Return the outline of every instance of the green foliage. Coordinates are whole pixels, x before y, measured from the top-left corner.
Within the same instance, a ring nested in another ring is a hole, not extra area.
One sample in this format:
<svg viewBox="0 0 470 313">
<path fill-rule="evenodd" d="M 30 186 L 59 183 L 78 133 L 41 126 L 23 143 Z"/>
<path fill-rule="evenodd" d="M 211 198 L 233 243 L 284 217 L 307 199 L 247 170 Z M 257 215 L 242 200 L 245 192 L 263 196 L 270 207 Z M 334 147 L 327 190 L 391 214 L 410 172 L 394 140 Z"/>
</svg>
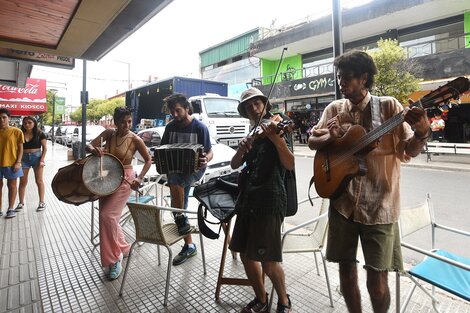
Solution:
<svg viewBox="0 0 470 313">
<path fill-rule="evenodd" d="M 52 125 L 52 121 L 53 121 L 52 117 L 53 107 L 53 94 L 48 89 L 46 95 L 46 100 L 47 112 L 44 113 L 39 116 L 40 120 L 43 125 Z M 62 121 L 62 117 L 61 115 L 56 113 L 54 119 L 54 123 L 57 125 L 61 123 Z"/>
<path fill-rule="evenodd" d="M 377 95 L 382 96 L 392 96 L 399 100 L 402 104 L 407 105 L 407 101 L 410 94 L 419 89 L 418 83 L 419 79 L 414 76 L 418 75 L 421 69 L 412 59 L 407 58 L 406 51 L 400 46 L 396 40 L 387 39 L 385 40 L 382 39 L 378 41 L 378 49 L 373 51 L 367 51 L 373 58 L 379 72 L 375 77 L 375 87 L 373 92 Z"/>
<path fill-rule="evenodd" d="M 113 114 L 116 107 L 120 107 L 125 106 L 124 96 L 119 98 L 111 99 L 112 100 L 96 99 L 92 99 L 88 105 L 87 104 L 86 115 L 87 120 L 95 124 L 104 116 Z M 82 109 L 81 107 L 76 110 L 72 112 L 70 117 L 73 121 L 77 122 L 81 122 L 82 116 Z"/>
</svg>

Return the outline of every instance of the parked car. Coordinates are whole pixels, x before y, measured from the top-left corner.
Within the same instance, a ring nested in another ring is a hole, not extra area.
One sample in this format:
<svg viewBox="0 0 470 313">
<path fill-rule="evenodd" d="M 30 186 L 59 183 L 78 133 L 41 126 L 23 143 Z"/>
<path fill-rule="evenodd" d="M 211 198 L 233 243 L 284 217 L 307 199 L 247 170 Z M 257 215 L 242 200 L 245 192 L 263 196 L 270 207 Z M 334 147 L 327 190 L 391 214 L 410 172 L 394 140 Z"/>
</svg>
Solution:
<svg viewBox="0 0 470 313">
<path fill-rule="evenodd" d="M 71 146 L 72 144 L 72 139 L 74 131 L 77 127 L 78 126 L 72 125 L 62 125 L 64 126 L 60 126 L 60 128 L 62 139 L 62 143 L 68 146 Z"/>
<path fill-rule="evenodd" d="M 48 125 L 43 125 L 42 128 L 42 132 L 45 134 L 46 138 L 46 139 L 50 139 L 50 137 L 51 133 L 50 133 L 52 126 Z"/>
<path fill-rule="evenodd" d="M 211 141 L 213 153 L 213 159 L 208 164 L 204 179 L 206 181 L 212 178 L 228 174 L 234 171 L 230 166 L 230 162 L 233 156 L 237 152 L 232 148 L 222 143 L 218 143 L 215 139 L 211 138 Z M 150 128 L 139 131 L 137 135 L 143 140 L 151 156 L 153 157 L 155 148 L 160 145 L 161 139 L 165 130 L 165 127 L 158 127 L 154 128 Z M 136 158 L 143 163 L 143 159 L 140 153 L 136 152 Z M 150 173 L 155 172 L 156 175 L 156 167 L 152 166 Z"/>
<path fill-rule="evenodd" d="M 103 126 L 99 125 L 87 125 L 86 128 L 86 144 L 88 144 L 95 138 L 102 133 L 105 129 Z M 82 139 L 82 126 L 76 126 L 73 132 L 72 139 L 72 144 L 76 142 L 77 141 L 81 141 Z"/>
<path fill-rule="evenodd" d="M 52 140 L 52 125 L 51 128 L 47 131 L 46 136 L 48 140 Z M 58 126 L 55 126 L 54 129 L 55 132 L 57 133 Z"/>
</svg>

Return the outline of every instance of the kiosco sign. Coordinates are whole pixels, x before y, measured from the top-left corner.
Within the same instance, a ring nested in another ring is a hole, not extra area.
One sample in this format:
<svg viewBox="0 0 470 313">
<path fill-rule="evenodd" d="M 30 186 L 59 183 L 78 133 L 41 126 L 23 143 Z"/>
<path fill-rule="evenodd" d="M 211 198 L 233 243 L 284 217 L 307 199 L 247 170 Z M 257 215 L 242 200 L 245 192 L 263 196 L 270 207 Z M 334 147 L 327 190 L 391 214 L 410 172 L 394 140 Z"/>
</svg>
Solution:
<svg viewBox="0 0 470 313">
<path fill-rule="evenodd" d="M 9 109 L 14 116 L 36 115 L 47 111 L 46 100 L 46 80 L 40 79 L 34 79 L 28 78 L 24 88 L 12 87 L 13 86 L 0 85 L 0 106 Z"/>
</svg>

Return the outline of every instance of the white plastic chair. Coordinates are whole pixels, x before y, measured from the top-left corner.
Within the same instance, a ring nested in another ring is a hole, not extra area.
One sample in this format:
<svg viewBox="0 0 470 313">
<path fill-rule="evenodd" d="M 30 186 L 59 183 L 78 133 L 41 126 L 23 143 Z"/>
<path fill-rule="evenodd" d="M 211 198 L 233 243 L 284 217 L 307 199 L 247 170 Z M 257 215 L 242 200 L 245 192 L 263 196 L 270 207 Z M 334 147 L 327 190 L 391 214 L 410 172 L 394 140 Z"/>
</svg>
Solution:
<svg viewBox="0 0 470 313">
<path fill-rule="evenodd" d="M 444 249 L 437 249 L 435 246 L 436 229 L 439 229 L 468 237 L 470 237 L 470 233 L 468 232 L 435 223 L 433 209 L 429 193 L 425 202 L 412 208 L 402 210 L 399 218 L 400 234 L 402 239 L 401 246 L 410 249 L 423 255 L 424 259 L 413 267 L 405 270 L 404 275 L 413 281 L 413 285 L 408 294 L 404 302 L 403 306 L 400 311 L 400 279 L 397 275 L 397 299 L 396 312 L 405 312 L 412 295 L 417 286 L 428 296 L 432 299 L 433 308 L 436 312 L 440 312 L 438 306 L 439 301 L 436 297 L 435 292 L 435 286 L 465 300 L 470 301 L 470 259 L 455 254 Z M 403 241 L 403 238 L 422 229 L 431 227 L 431 249 L 427 250 L 408 243 Z M 430 292 L 422 286 L 420 280 L 429 283 L 432 287 Z"/>
<path fill-rule="evenodd" d="M 320 255 L 323 265 L 331 307 L 333 307 L 333 301 L 326 262 L 323 252 L 323 248 L 326 241 L 328 224 L 328 219 L 329 199 L 322 199 L 319 215 L 316 217 L 289 229 L 283 232 L 282 243 L 283 253 L 313 253 L 315 260 L 317 275 L 320 276 L 319 267 L 317 257 L 317 253 Z M 313 231 L 305 232 L 300 233 L 295 231 L 300 230 L 313 225 Z M 271 291 L 270 306 L 272 305 L 273 290 Z M 308 201 L 308 199 L 299 202 L 299 204 Z"/>
<path fill-rule="evenodd" d="M 173 223 L 164 224 L 162 218 L 162 211 L 193 213 L 185 210 L 138 203 L 128 203 L 129 208 L 134 222 L 136 234 L 136 238 L 134 242 L 131 246 L 119 294 L 121 297 L 124 288 L 128 271 L 131 264 L 132 256 L 135 245 L 141 242 L 153 244 L 166 247 L 169 255 L 168 260 L 165 291 L 164 298 L 164 306 L 167 305 L 169 286 L 171 277 L 172 259 L 172 253 L 171 246 L 183 239 L 186 235 L 179 235 L 177 225 Z M 204 275 L 206 275 L 205 255 L 202 235 L 199 233 Z M 191 227 L 191 234 L 197 231 L 195 227 Z M 160 258 L 160 253 L 158 253 L 158 264 L 161 265 Z"/>
</svg>

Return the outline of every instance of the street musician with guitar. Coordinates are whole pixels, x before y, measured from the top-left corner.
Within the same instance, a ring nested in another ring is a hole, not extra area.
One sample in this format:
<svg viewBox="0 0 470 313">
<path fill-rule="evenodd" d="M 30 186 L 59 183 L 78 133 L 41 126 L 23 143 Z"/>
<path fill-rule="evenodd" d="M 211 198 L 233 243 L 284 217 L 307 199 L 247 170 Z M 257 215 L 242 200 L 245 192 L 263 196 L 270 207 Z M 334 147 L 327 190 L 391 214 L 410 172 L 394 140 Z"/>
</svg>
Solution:
<svg viewBox="0 0 470 313">
<path fill-rule="evenodd" d="M 356 258 L 358 240 L 360 237 L 367 273 L 367 286 L 374 312 L 386 312 L 390 304 L 390 294 L 387 282 L 388 271 L 403 270 L 397 221 L 400 208 L 400 163 L 408 161 L 420 153 L 427 139 L 431 134 L 430 126 L 425 111 L 419 107 L 404 110 L 398 100 L 392 97 L 375 97 L 368 92 L 372 88 L 377 70 L 372 58 L 366 52 L 352 51 L 335 58 L 334 65 L 337 70 L 337 79 L 344 99 L 334 101 L 327 106 L 319 122 L 314 128 L 309 139 L 309 147 L 325 157 L 319 166 L 314 165 L 315 185 L 320 196 L 330 198 L 328 242 L 326 255 L 328 260 L 339 263 L 340 284 L 349 312 L 362 312 L 361 300 L 357 273 Z M 379 129 L 398 114 L 402 120 L 395 128 L 383 132 L 378 140 L 371 142 L 361 150 L 355 151 L 358 142 L 353 139 L 360 139 L 375 129 Z M 322 186 L 326 186 L 336 179 L 335 188 L 320 191 Z M 337 178 L 333 176 L 338 173 L 345 173 Z M 358 170 L 350 172 L 351 166 Z M 348 156 L 347 150 L 354 151 Z"/>
</svg>

